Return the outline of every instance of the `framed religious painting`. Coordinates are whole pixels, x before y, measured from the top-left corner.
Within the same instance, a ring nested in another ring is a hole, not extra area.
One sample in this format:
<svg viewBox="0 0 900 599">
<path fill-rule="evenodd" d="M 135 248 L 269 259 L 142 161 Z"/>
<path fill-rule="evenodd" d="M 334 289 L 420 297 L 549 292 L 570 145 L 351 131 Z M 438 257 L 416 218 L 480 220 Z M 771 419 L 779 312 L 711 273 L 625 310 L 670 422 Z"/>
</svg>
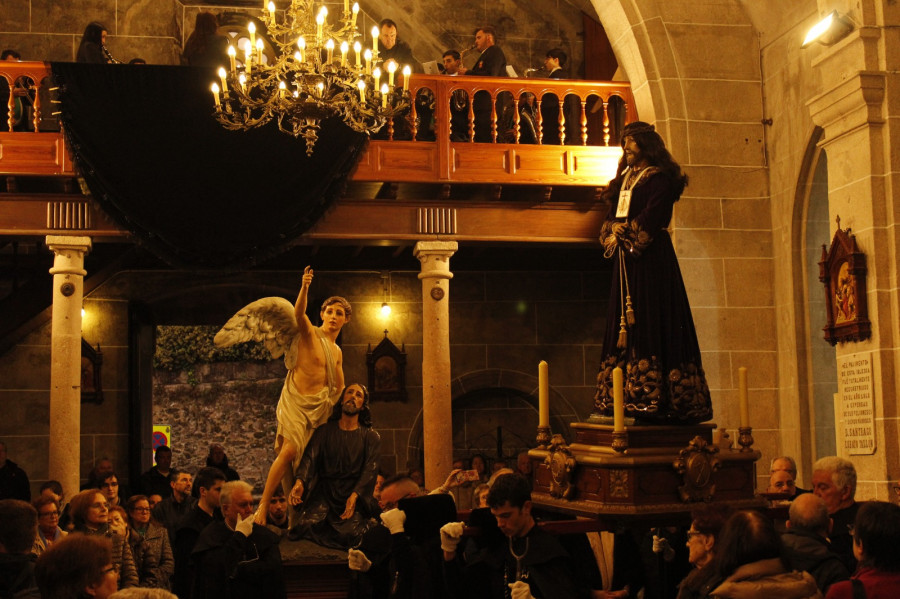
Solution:
<svg viewBox="0 0 900 599">
<path fill-rule="evenodd" d="M 407 356 L 404 348 L 399 350 L 389 339 L 385 330 L 385 337 L 373 350 L 370 344 L 367 352 L 368 386 L 371 400 L 392 401 L 407 401 L 407 396 L 405 377 L 405 372 Z"/>
<path fill-rule="evenodd" d="M 101 404 L 103 401 L 103 395 L 101 383 L 101 369 L 103 361 L 103 355 L 98 344 L 95 350 L 86 340 L 82 339 L 81 348 L 81 402 Z"/>
<path fill-rule="evenodd" d="M 840 226 L 840 217 L 837 217 L 837 230 L 832 240 L 830 250 L 823 244 L 822 259 L 819 263 L 819 279 L 825 285 L 827 322 L 823 330 L 825 339 L 832 345 L 842 342 L 863 340 L 871 337 L 871 327 L 867 311 L 866 282 L 867 268 L 865 254 L 861 252 L 849 228 L 842 230 Z"/>
</svg>

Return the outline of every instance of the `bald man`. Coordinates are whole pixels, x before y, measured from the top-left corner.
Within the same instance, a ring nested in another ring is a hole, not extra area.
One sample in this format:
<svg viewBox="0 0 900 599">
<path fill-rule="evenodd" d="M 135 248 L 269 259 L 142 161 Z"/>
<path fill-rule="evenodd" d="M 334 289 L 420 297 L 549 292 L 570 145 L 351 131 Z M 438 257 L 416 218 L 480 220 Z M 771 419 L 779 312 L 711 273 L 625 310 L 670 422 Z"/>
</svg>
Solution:
<svg viewBox="0 0 900 599">
<path fill-rule="evenodd" d="M 787 530 L 782 536 L 786 558 L 793 569 L 809 572 L 814 578 L 818 587 L 824 595 L 832 583 L 849 579 L 850 573 L 837 554 L 831 551 L 828 539 L 832 526 L 825 500 L 811 493 L 798 496 L 790 506 Z"/>
</svg>

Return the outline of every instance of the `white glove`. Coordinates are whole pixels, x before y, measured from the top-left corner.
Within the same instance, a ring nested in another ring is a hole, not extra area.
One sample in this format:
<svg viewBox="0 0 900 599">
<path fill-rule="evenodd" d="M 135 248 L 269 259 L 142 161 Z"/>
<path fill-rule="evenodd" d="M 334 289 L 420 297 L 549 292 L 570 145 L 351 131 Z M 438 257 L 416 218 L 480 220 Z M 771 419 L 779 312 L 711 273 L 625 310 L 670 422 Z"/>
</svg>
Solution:
<svg viewBox="0 0 900 599">
<path fill-rule="evenodd" d="M 237 515 L 237 521 L 235 527 L 235 531 L 240 533 L 244 535 L 245 537 L 249 537 L 252 533 L 253 529 L 254 520 L 252 516 L 247 517 L 246 519 L 242 519 L 240 515 Z"/>
<path fill-rule="evenodd" d="M 533 595 L 531 594 L 529 585 L 523 581 L 517 581 L 508 585 L 510 589 L 512 599 L 534 599 Z"/>
<path fill-rule="evenodd" d="M 451 522 L 442 526 L 440 530 L 441 544 L 442 550 L 448 553 L 454 553 L 457 549 L 457 547 L 460 542 L 463 532 L 464 526 L 462 522 Z"/>
<path fill-rule="evenodd" d="M 669 542 L 666 538 L 653 535 L 652 550 L 656 554 L 663 554 L 664 559 L 667 561 L 671 561 L 675 558 L 675 553 Z"/>
<path fill-rule="evenodd" d="M 397 508 L 394 508 L 381 514 L 380 517 L 384 525 L 390 530 L 391 534 L 395 534 L 404 532 L 404 526 L 406 518 L 405 512 Z"/>
<path fill-rule="evenodd" d="M 362 551 L 350 548 L 348 552 L 348 565 L 351 570 L 363 572 L 367 572 L 370 568 L 372 564 L 371 562 Z"/>
</svg>

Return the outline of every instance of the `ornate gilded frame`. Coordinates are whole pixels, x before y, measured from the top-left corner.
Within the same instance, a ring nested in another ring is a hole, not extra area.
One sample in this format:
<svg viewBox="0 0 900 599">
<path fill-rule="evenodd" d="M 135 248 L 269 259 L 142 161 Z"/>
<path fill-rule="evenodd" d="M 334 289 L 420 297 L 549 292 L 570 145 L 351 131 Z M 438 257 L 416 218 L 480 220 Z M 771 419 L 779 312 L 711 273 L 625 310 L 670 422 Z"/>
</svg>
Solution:
<svg viewBox="0 0 900 599">
<path fill-rule="evenodd" d="M 866 288 L 867 265 L 865 255 L 859 248 L 850 228 L 841 230 L 839 215 L 836 220 L 837 226 L 830 250 L 826 250 L 826 245 L 822 246 L 822 258 L 819 264 L 819 278 L 825 287 L 827 323 L 823 329 L 825 340 L 834 345 L 839 342 L 858 341 L 871 337 L 871 325 L 868 318 Z"/>
<path fill-rule="evenodd" d="M 385 337 L 373 350 L 369 344 L 366 356 L 368 375 L 368 386 L 371 401 L 407 401 L 405 374 L 407 355 L 404 348 L 398 349 L 388 338 L 388 331 L 384 330 Z"/>
</svg>

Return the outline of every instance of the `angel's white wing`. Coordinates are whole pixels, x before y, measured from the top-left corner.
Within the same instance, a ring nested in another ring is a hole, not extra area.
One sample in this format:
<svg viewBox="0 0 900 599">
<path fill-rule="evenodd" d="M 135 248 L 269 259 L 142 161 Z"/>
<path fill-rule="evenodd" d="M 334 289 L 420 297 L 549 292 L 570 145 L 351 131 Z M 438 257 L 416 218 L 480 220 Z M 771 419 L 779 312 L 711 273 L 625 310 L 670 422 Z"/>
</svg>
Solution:
<svg viewBox="0 0 900 599">
<path fill-rule="evenodd" d="M 289 347 L 299 330 L 294 315 L 294 306 L 286 299 L 279 297 L 267 297 L 255 301 L 247 305 L 231 318 L 215 336 L 214 343 L 220 347 L 229 347 L 238 343 L 253 341 L 263 342 L 273 358 L 281 357 Z"/>
</svg>

